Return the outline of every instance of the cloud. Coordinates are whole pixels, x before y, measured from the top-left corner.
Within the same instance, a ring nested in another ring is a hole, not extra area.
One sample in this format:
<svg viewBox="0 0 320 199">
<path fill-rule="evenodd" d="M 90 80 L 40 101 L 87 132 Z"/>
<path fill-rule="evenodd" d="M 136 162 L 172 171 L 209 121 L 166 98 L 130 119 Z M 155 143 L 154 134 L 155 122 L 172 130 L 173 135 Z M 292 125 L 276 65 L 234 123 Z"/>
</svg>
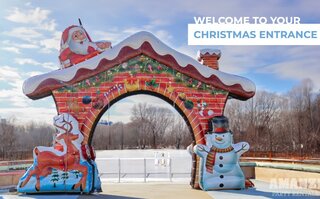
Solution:
<svg viewBox="0 0 320 199">
<path fill-rule="evenodd" d="M 202 49 L 202 47 L 198 48 L 200 47 L 194 46 L 189 46 L 185 44 L 186 45 L 179 46 L 175 48 L 178 52 L 182 53 L 189 56 L 194 59 L 196 59 L 197 51 L 200 49 Z"/>
<path fill-rule="evenodd" d="M 158 30 L 154 32 L 153 32 L 158 38 L 164 42 L 169 45 L 171 45 L 173 36 L 172 37 L 171 33 L 165 30 Z"/>
<path fill-rule="evenodd" d="M 150 95 L 142 94 L 138 94 L 140 95 L 135 95 L 125 98 L 126 101 L 131 104 L 146 103 L 151 105 L 158 106 L 166 108 L 172 108 L 172 106 L 168 103 L 160 98 Z"/>
<path fill-rule="evenodd" d="M 41 63 L 31 58 L 16 58 L 15 57 L 14 62 L 20 65 L 29 65 L 40 66 L 47 69 L 54 70 L 58 69 L 59 68 L 55 63 L 51 62 L 47 62 Z"/>
<path fill-rule="evenodd" d="M 297 1 L 290 2 L 282 1 L 266 0 L 262 2 L 258 1 L 248 0 L 239 1 L 237 0 L 219 1 L 205 0 L 200 2 L 190 1 L 169 0 L 161 1 L 151 1 L 146 0 L 139 3 L 141 4 L 132 3 L 127 7 L 131 10 L 135 10 L 135 13 L 139 13 L 143 16 L 153 20 L 160 19 L 163 21 L 173 23 L 178 20 L 186 20 L 186 17 L 190 16 L 190 21 L 194 20 L 192 15 L 197 16 L 273 16 L 298 16 L 307 18 L 309 16 L 314 19 L 320 16 L 318 9 L 318 2 L 313 0 Z M 168 9 L 168 5 L 172 8 L 174 9 Z"/>
<path fill-rule="evenodd" d="M 220 70 L 233 74 L 246 74 L 249 72 L 253 72 L 254 70 L 263 66 L 272 60 L 272 52 L 271 47 L 267 46 L 219 46 L 218 48 L 223 52 L 219 61 L 220 66 Z"/>
<path fill-rule="evenodd" d="M 3 115 L 4 111 L 15 110 L 19 110 L 16 108 L 21 108 L 32 107 L 33 103 L 33 101 L 29 99 L 23 94 L 22 90 L 22 86 L 25 78 L 39 74 L 43 73 L 42 72 L 36 71 L 31 71 L 24 73 L 20 72 L 16 67 L 6 66 L 0 66 L 0 101 L 1 101 L 0 110 L 1 115 Z M 8 107 L 10 108 L 3 110 L 2 106 L 6 105 L 7 104 L 8 105 L 4 107 Z M 20 115 L 16 115 L 16 117 L 23 117 Z M 9 111 L 7 115 L 10 113 Z M 8 87 L 10 88 L 5 88 Z"/>
<path fill-rule="evenodd" d="M 0 108 L 0 116 L 3 118 L 9 118 L 14 117 L 16 122 L 19 123 L 28 123 L 32 121 L 33 122 L 45 122 L 49 124 L 52 124 L 53 117 L 57 114 L 55 108 L 41 107 L 33 107 L 27 106 L 29 107 L 19 108 Z"/>
<path fill-rule="evenodd" d="M 11 13 L 7 16 L 5 18 L 10 21 L 18 23 L 29 24 L 40 24 L 47 19 L 51 11 L 49 10 L 42 9 L 38 7 L 33 9 L 25 10 L 20 10 L 20 8 L 15 7 L 9 12 Z"/>
<path fill-rule="evenodd" d="M 19 71 L 16 68 L 8 66 L 0 66 L 0 82 L 2 81 L 1 85 L 7 85 L 11 87 L 10 89 L 0 89 L 0 98 L 1 104 L 5 104 L 5 102 L 8 102 L 8 104 L 18 107 L 24 107 L 28 106 L 27 97 L 23 95 L 22 90 L 23 81 Z"/>
<path fill-rule="evenodd" d="M 4 51 L 12 52 L 17 54 L 21 54 L 21 50 L 24 49 L 35 49 L 40 47 L 34 44 L 28 43 L 16 43 L 9 40 L 5 40 L 1 42 L 3 46 L 3 47 L 0 48 Z"/>
<path fill-rule="evenodd" d="M 15 47 L 11 46 L 13 47 L 2 47 L 1 49 L 5 51 L 12 52 L 18 54 L 20 54 L 21 53 L 19 48 Z"/>
<path fill-rule="evenodd" d="M 6 40 L 2 41 L 2 44 L 7 46 L 10 47 L 14 47 L 20 49 L 34 49 L 39 48 L 39 46 L 34 44 L 26 43 L 16 43 L 9 40 Z"/>
<path fill-rule="evenodd" d="M 5 18 L 8 20 L 22 25 L 23 26 L 16 26 L 13 29 L 2 32 L 4 35 L 17 38 L 21 40 L 29 42 L 24 44 L 19 44 L 8 41 L 6 41 L 9 46 L 11 44 L 15 46 L 12 46 L 20 49 L 23 48 L 40 48 L 40 52 L 45 53 L 51 53 L 55 51 L 59 50 L 59 45 L 60 33 L 56 29 L 57 24 L 54 19 L 49 18 L 51 11 L 46 9 L 43 9 L 39 7 L 33 8 L 31 4 L 27 4 L 22 8 L 14 7 Z"/>
<path fill-rule="evenodd" d="M 17 69 L 12 67 L 6 66 L 1 66 L 0 69 L 0 81 L 11 81 L 15 79 L 19 79 L 21 78 L 20 74 L 19 74 Z"/>
<path fill-rule="evenodd" d="M 57 25 L 54 19 L 52 19 L 48 21 L 41 24 L 36 28 L 40 29 L 53 32 L 57 29 L 56 28 Z"/>
<path fill-rule="evenodd" d="M 26 75 L 30 77 L 31 77 L 42 74 L 44 73 L 40 71 L 30 71 L 32 72 L 27 72 Z"/>
<path fill-rule="evenodd" d="M 267 74 L 268 73 L 273 73 L 283 78 L 294 79 L 303 80 L 301 79 L 310 78 L 314 80 L 315 80 L 318 85 L 319 89 L 320 83 L 319 78 L 320 70 L 319 66 L 313 65 L 308 67 L 307 70 L 302 66 L 306 64 L 308 64 L 304 61 L 293 61 L 287 60 L 289 61 L 286 61 L 270 65 L 264 70 L 268 70 Z"/>
<path fill-rule="evenodd" d="M 149 95 L 141 94 L 138 95 L 130 96 L 126 98 L 119 101 L 112 106 L 110 108 L 102 117 L 101 119 L 104 120 L 109 120 L 113 122 L 122 122 L 127 123 L 131 121 L 131 111 L 134 105 L 138 104 L 139 103 L 146 103 L 153 106 L 167 108 L 172 111 L 172 112 L 176 117 L 180 116 L 178 112 L 176 111 L 174 107 L 165 101 L 157 97 Z"/>
<path fill-rule="evenodd" d="M 223 52 L 219 62 L 221 72 L 226 72 L 232 74 L 240 74 L 244 76 L 255 73 L 264 74 L 271 74 L 276 78 L 286 81 L 287 80 L 296 80 L 300 81 L 309 78 L 314 82 L 315 91 L 320 89 L 320 78 L 319 80 L 320 68 L 319 64 L 320 62 L 320 49 L 316 46 L 215 46 Z M 208 47 L 202 46 L 204 47 L 183 45 L 177 48 L 177 50 L 195 59 L 197 50 Z M 268 82 L 262 85 L 258 85 L 258 88 L 262 88 L 265 90 L 270 90 Z M 213 48 L 210 45 L 209 48 Z"/>
<path fill-rule="evenodd" d="M 20 89 L 18 89 L 18 87 L 13 88 L 15 89 L 1 89 L 0 92 L 0 99 L 2 104 L 5 105 L 5 104 L 10 105 L 7 107 L 28 107 L 29 105 L 27 97 L 25 97 L 22 93 L 21 89 L 22 85 L 22 81 L 21 84 L 19 84 Z"/>
<path fill-rule="evenodd" d="M 276 61 L 258 69 L 257 72 L 262 73 L 272 74 L 280 78 L 285 79 L 296 80 L 300 81 L 308 78 L 312 80 L 314 84 L 314 89 L 319 91 L 320 87 L 320 78 L 319 80 L 320 69 L 319 65 L 320 61 L 319 55 L 320 53 L 320 49 L 315 46 L 294 46 L 290 47 L 279 47 L 273 48 L 273 51 L 279 55 Z"/>
<path fill-rule="evenodd" d="M 28 64 L 35 65 L 39 65 L 40 63 L 30 58 L 16 58 L 15 57 L 14 62 L 20 65 L 24 65 Z"/>
<path fill-rule="evenodd" d="M 141 27 L 135 27 L 127 28 L 121 31 L 127 35 L 130 35 L 136 33 L 140 31 L 147 31 L 151 32 L 157 37 L 161 40 L 165 42 L 166 43 L 171 43 L 171 40 L 173 37 L 169 32 L 163 29 L 158 29 L 158 27 L 153 25 L 145 25 Z"/>
<path fill-rule="evenodd" d="M 102 30 L 93 31 L 92 33 L 94 36 L 94 38 L 96 41 L 101 40 L 108 40 L 112 42 L 113 43 L 117 43 L 121 41 L 127 37 L 128 35 L 117 31 L 116 29 L 112 29 L 114 30 L 106 31 L 100 31 Z M 90 33 L 89 34 L 90 36 Z"/>
<path fill-rule="evenodd" d="M 251 46 L 213 46 L 215 47 L 209 46 L 189 46 L 185 44 L 176 48 L 176 50 L 182 53 L 187 55 L 196 60 L 197 60 L 197 50 L 208 48 L 221 50 L 221 57 L 219 60 L 220 70 L 227 73 L 236 74 L 245 74 L 251 71 L 256 68 L 266 64 L 266 60 L 261 59 L 266 53 L 270 54 L 269 49 L 271 47 Z"/>
<path fill-rule="evenodd" d="M 2 33 L 8 36 L 19 38 L 19 39 L 27 41 L 31 41 L 37 38 L 39 38 L 43 36 L 43 34 L 42 34 L 34 29 L 35 28 L 22 27 L 18 27 L 13 29 L 10 31 L 6 31 Z"/>
<path fill-rule="evenodd" d="M 36 48 L 40 48 L 40 52 L 45 53 L 51 53 L 55 51 L 57 53 L 60 48 L 60 39 L 61 33 L 57 31 L 53 32 L 49 38 L 49 36 L 47 37 L 43 34 L 33 28 L 22 27 L 16 28 L 15 28 L 10 31 L 6 31 L 2 33 L 8 36 L 13 37 L 29 42 L 30 43 L 23 43 L 21 44 L 12 42 L 8 40 L 3 41 L 4 45 L 7 45 L 6 49 L 11 49 L 16 48 L 14 49 L 29 48 L 27 49 Z"/>
<path fill-rule="evenodd" d="M 41 52 L 46 53 L 50 53 L 54 51 L 57 52 L 60 48 L 60 41 L 61 33 L 57 31 L 55 31 L 52 35 L 52 37 L 44 39 L 39 42 L 42 47 Z"/>
<path fill-rule="evenodd" d="M 140 27 L 137 27 L 121 28 L 115 27 L 111 28 L 107 31 L 100 31 L 102 30 L 93 31 L 94 38 L 97 38 L 97 40 L 109 40 L 115 44 L 116 43 L 120 42 L 129 36 L 138 32 L 142 31 L 146 31 L 151 32 L 161 40 L 168 44 L 172 43 L 173 36 L 167 31 L 163 29 L 157 29 L 157 27 L 152 25 L 144 25 Z"/>
</svg>

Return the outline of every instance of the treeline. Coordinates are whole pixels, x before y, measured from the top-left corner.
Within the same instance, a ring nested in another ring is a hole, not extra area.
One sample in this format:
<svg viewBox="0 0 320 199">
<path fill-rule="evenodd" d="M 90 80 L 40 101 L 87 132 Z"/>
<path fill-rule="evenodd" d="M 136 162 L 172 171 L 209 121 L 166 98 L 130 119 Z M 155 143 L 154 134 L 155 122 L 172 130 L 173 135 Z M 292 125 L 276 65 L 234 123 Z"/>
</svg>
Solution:
<svg viewBox="0 0 320 199">
<path fill-rule="evenodd" d="M 172 148 L 179 149 L 186 148 L 192 141 L 192 136 L 184 120 L 180 117 L 175 116 L 173 112 L 169 109 L 146 104 L 147 103 L 140 103 L 135 105 L 131 111 L 131 122 L 126 124 L 119 122 L 110 126 L 102 125 L 98 125 L 94 133 L 93 144 L 96 149 L 106 150 L 113 149 L 140 149 Z"/>
<path fill-rule="evenodd" d="M 95 130 L 93 138 L 93 145 L 97 150 L 122 149 L 139 149 L 162 148 L 171 148 L 182 149 L 187 147 L 192 141 L 192 136 L 185 122 L 181 117 L 177 117 L 173 112 L 166 108 L 158 107 L 146 104 L 138 104 L 133 107 L 131 122 L 125 124 L 120 122 L 114 124 L 110 126 L 98 124 Z M 35 146 L 52 146 L 55 130 L 53 125 L 44 123 L 40 124 L 32 123 L 24 125 L 18 125 L 13 118 L 8 120 L 2 119 L 0 122 L 0 160 L 8 160 L 27 159 L 32 158 L 32 151 Z"/>
<path fill-rule="evenodd" d="M 53 138 L 55 131 L 52 125 L 49 125 L 45 123 L 31 123 L 24 125 L 18 125 L 15 123 L 15 119 L 12 118 L 7 120 L 2 119 L 0 123 L 0 160 L 11 160 L 24 159 L 28 159 L 32 157 L 32 151 L 35 146 L 51 146 L 52 144 Z"/>
<path fill-rule="evenodd" d="M 259 152 L 277 153 L 290 154 L 297 156 L 319 157 L 320 151 L 320 92 L 314 92 L 314 88 L 311 80 L 305 80 L 285 94 L 280 94 L 264 91 L 258 91 L 253 99 L 247 101 L 229 100 L 226 107 L 225 114 L 229 119 L 231 129 L 234 133 L 235 142 L 242 141 L 246 141 L 250 143 L 251 147 L 250 151 L 245 154 L 259 156 Z M 177 117 L 171 110 L 157 106 L 140 103 L 135 105 L 131 111 L 131 121 L 125 124 L 120 122 L 114 124 L 110 126 L 100 124 L 96 127 L 93 138 L 93 144 L 96 149 L 104 150 L 117 149 L 138 149 L 161 148 L 168 148 L 185 149 L 192 141 L 192 136 L 185 122 L 181 117 Z M 32 157 L 32 151 L 35 146 L 51 146 L 55 130 L 52 125 L 46 124 L 31 123 L 26 125 L 17 125 L 14 119 L 5 120 L 4 118 L 0 122 L 0 159 L 5 160 L 25 159 Z"/>
<path fill-rule="evenodd" d="M 251 146 L 250 152 L 274 152 L 286 154 L 295 154 L 295 156 L 306 156 L 319 157 L 320 151 L 320 92 L 315 93 L 312 81 L 308 79 L 303 81 L 298 85 L 293 88 L 287 94 L 280 94 L 264 91 L 257 92 L 254 98 L 244 102 L 236 100 L 229 100 L 224 114 L 230 119 L 231 128 L 234 133 L 234 137 L 236 141 L 244 140 L 249 142 Z"/>
</svg>

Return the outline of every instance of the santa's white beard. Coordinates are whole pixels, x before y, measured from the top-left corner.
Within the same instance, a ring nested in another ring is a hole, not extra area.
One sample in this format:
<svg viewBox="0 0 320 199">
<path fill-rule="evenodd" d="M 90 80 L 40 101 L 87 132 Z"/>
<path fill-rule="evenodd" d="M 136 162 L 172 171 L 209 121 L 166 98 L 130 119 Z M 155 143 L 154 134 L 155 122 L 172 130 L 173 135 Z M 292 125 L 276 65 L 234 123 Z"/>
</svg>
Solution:
<svg viewBox="0 0 320 199">
<path fill-rule="evenodd" d="M 84 43 L 80 43 L 78 42 L 72 41 L 69 43 L 69 47 L 71 51 L 77 54 L 86 55 L 88 54 L 88 47 L 90 47 L 90 46 L 94 48 L 95 49 L 96 49 L 96 45 L 93 43 L 89 42 L 86 40 L 84 41 L 82 42 Z"/>
</svg>

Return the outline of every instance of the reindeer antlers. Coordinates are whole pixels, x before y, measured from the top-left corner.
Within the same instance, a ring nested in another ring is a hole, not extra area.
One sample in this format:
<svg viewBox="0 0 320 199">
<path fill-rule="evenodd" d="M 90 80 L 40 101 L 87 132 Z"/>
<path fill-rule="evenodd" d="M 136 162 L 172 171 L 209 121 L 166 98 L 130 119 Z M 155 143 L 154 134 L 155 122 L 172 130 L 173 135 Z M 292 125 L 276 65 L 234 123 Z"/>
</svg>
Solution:
<svg viewBox="0 0 320 199">
<path fill-rule="evenodd" d="M 64 116 L 67 114 L 62 114 L 62 120 L 63 118 L 62 123 L 64 123 L 60 126 L 56 124 L 56 120 L 57 121 L 61 118 L 59 117 L 58 119 L 54 120 L 54 126 L 63 130 L 67 133 L 71 132 L 73 130 L 73 126 L 71 121 L 67 122 L 69 121 L 66 121 Z M 70 127 L 70 128 L 69 130 L 66 126 L 65 128 L 65 125 L 69 125 Z"/>
</svg>

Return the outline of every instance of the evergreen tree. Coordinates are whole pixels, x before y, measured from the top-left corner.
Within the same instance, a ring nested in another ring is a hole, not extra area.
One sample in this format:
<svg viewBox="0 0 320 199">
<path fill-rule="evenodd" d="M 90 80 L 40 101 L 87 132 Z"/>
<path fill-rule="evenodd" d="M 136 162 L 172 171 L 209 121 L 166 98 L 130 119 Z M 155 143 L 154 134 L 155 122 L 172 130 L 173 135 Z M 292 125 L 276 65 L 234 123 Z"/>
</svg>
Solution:
<svg viewBox="0 0 320 199">
<path fill-rule="evenodd" d="M 66 172 L 62 173 L 61 179 L 62 178 L 64 182 L 65 185 L 66 180 L 69 178 L 68 173 L 69 172 Z"/>
<path fill-rule="evenodd" d="M 59 180 L 59 175 L 57 170 L 55 169 L 52 170 L 51 180 L 49 181 L 53 182 L 53 187 L 56 187 L 56 182 L 60 181 Z"/>
<path fill-rule="evenodd" d="M 75 175 L 76 179 L 79 178 L 80 172 L 77 170 L 75 170 L 71 172 Z"/>
</svg>

